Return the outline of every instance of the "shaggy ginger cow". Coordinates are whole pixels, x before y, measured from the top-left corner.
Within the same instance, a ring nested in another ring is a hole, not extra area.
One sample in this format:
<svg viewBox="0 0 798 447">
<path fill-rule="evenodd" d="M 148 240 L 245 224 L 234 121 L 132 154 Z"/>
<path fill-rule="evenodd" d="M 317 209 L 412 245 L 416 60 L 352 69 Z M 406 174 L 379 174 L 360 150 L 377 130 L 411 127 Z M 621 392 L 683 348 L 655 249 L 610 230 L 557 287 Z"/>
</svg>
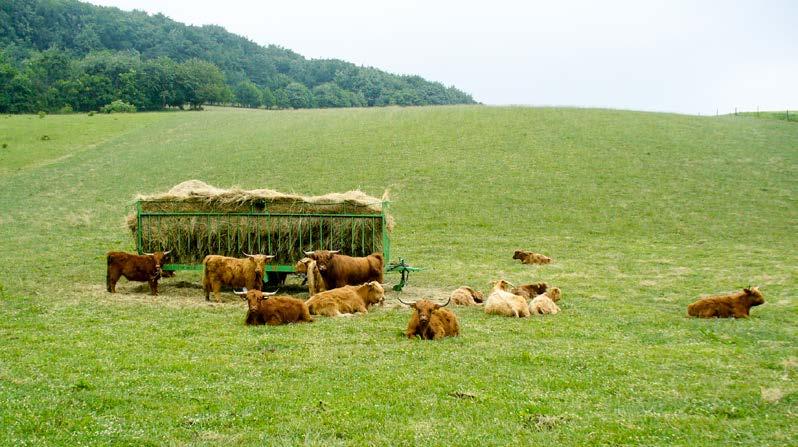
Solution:
<svg viewBox="0 0 798 447">
<path fill-rule="evenodd" d="M 143 255 L 132 254 L 123 252 L 111 252 L 107 253 L 107 274 L 106 279 L 107 291 L 111 293 L 116 293 L 115 287 L 119 279 L 123 276 L 129 281 L 148 282 L 153 296 L 157 296 L 157 283 L 160 278 L 164 276 L 174 276 L 172 275 L 165 275 L 161 268 L 164 259 L 171 251 L 163 252 L 159 251 L 154 253 L 146 253 Z"/>
<path fill-rule="evenodd" d="M 305 302 L 310 310 L 311 314 L 329 316 L 340 316 L 349 314 L 353 314 L 357 312 L 364 313 L 368 313 L 367 306 L 384 302 L 384 290 L 381 284 L 375 281 L 357 286 L 346 286 L 319 293 L 311 297 Z"/>
<path fill-rule="evenodd" d="M 275 257 L 273 256 L 259 254 L 251 255 L 243 252 L 246 258 L 235 258 L 216 255 L 208 255 L 203 259 L 204 269 L 203 284 L 206 300 L 209 300 L 209 294 L 212 289 L 216 302 L 221 301 L 221 289 L 223 285 L 235 288 L 242 288 L 262 290 L 265 264 Z"/>
<path fill-rule="evenodd" d="M 419 337 L 426 340 L 437 340 L 447 336 L 459 336 L 459 323 L 455 314 L 451 310 L 443 308 L 451 302 L 451 297 L 444 305 L 436 304 L 428 300 L 423 299 L 414 303 L 406 303 L 399 299 L 400 303 L 410 306 L 414 311 L 407 328 L 404 334 L 409 338 Z"/>
<path fill-rule="evenodd" d="M 548 290 L 545 294 L 541 294 L 535 297 L 529 304 L 529 310 L 532 315 L 557 314 L 561 310 L 556 303 L 561 298 L 561 292 L 559 288 L 555 287 Z"/>
<path fill-rule="evenodd" d="M 552 259 L 550 257 L 540 254 L 529 251 L 523 250 L 516 250 L 513 255 L 513 259 L 520 259 L 522 264 L 547 264 L 551 263 Z"/>
<path fill-rule="evenodd" d="M 487 299 L 485 303 L 484 312 L 488 314 L 493 314 L 511 317 L 527 317 L 530 315 L 528 306 L 525 298 L 507 291 L 512 285 L 508 282 L 502 279 L 493 283 L 494 287 Z"/>
<path fill-rule="evenodd" d="M 298 273 L 304 273 L 306 276 L 309 296 L 312 296 L 316 294 L 327 290 L 323 279 L 317 267 L 316 263 L 317 262 L 310 258 L 306 257 L 299 260 L 295 265 L 295 271 Z"/>
<path fill-rule="evenodd" d="M 313 322 L 313 318 L 310 316 L 308 308 L 302 300 L 296 299 L 289 296 L 271 296 L 277 293 L 264 293 L 258 290 L 246 290 L 243 292 L 233 292 L 246 297 L 248 304 L 248 310 L 245 321 L 246 325 L 279 325 L 300 322 Z"/>
<path fill-rule="evenodd" d="M 538 283 L 528 284 L 519 286 L 512 289 L 511 293 L 522 296 L 528 299 L 533 298 L 546 292 L 548 285 L 544 282 L 540 282 Z"/>
<path fill-rule="evenodd" d="M 749 316 L 750 308 L 756 306 L 763 304 L 765 301 L 762 294 L 757 287 L 744 288 L 743 291 L 730 294 L 705 297 L 689 305 L 688 306 L 688 315 L 703 318 L 727 318 L 731 317 L 738 318 L 745 318 Z"/>
<path fill-rule="evenodd" d="M 339 254 L 339 250 L 332 251 L 324 250 L 317 250 L 312 252 L 305 252 L 306 256 L 314 260 L 327 288 L 332 289 L 350 285 L 358 285 L 372 281 L 384 283 L 383 270 L 384 261 L 382 253 L 374 253 L 366 257 L 355 257 Z"/>
<path fill-rule="evenodd" d="M 481 291 L 477 291 L 470 287 L 466 286 L 463 286 L 453 291 L 450 297 L 451 302 L 456 305 L 469 306 L 473 306 L 482 305 L 484 296 Z"/>
</svg>

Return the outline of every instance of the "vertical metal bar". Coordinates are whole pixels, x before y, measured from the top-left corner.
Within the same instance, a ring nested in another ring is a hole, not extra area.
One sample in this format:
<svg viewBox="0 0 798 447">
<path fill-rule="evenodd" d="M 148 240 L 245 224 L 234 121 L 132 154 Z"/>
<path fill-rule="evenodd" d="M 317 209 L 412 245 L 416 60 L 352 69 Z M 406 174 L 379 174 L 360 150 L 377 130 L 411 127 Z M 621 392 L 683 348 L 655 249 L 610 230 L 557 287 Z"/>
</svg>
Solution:
<svg viewBox="0 0 798 447">
<path fill-rule="evenodd" d="M 207 252 L 210 253 L 213 251 L 212 248 L 211 224 L 211 219 L 210 215 L 207 216 L 206 231 L 208 235 L 207 246 Z"/>
<path fill-rule="evenodd" d="M 267 236 L 268 240 L 268 253 L 266 253 L 270 255 L 273 253 L 272 248 L 272 239 L 271 241 L 272 229 L 273 229 L 272 224 L 271 216 L 270 213 L 267 217 L 267 221 L 269 229 L 268 230 Z"/>
<path fill-rule="evenodd" d="M 137 219 L 137 250 L 139 255 L 143 254 L 142 253 L 142 230 L 141 201 L 136 201 Z"/>
<path fill-rule="evenodd" d="M 383 245 L 382 249 L 386 267 L 389 262 L 390 264 L 391 256 L 391 251 L 390 240 L 388 232 L 387 218 L 387 214 L 389 206 L 389 202 L 383 200 L 381 213 L 382 233 L 382 237 Z"/>
<path fill-rule="evenodd" d="M 304 256 L 303 234 L 302 229 L 302 221 L 303 219 L 300 215 L 298 223 L 299 237 L 299 247 L 301 252 L 300 256 Z"/>
<path fill-rule="evenodd" d="M 350 253 L 354 253 L 355 249 L 355 222 L 356 222 L 354 217 L 351 218 L 351 222 L 350 224 L 352 232 L 350 242 Z"/>
<path fill-rule="evenodd" d="M 375 251 L 376 246 L 375 227 L 377 223 L 377 218 L 370 218 L 371 224 L 372 222 L 371 229 L 371 253 L 364 253 L 364 256 L 366 256 L 376 251 L 376 249 Z"/>
<path fill-rule="evenodd" d="M 324 249 L 323 236 L 323 229 L 324 221 L 323 217 L 320 217 L 319 220 L 320 224 L 319 225 L 319 243 L 320 249 Z"/>
</svg>

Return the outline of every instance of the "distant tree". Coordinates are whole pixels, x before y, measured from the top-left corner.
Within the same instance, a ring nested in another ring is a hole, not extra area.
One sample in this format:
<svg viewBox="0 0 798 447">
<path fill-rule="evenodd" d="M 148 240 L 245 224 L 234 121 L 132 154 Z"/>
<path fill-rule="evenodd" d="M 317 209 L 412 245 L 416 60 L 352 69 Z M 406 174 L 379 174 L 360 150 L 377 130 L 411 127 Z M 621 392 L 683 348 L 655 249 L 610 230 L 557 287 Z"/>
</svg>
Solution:
<svg viewBox="0 0 798 447">
<path fill-rule="evenodd" d="M 253 83 L 249 81 L 245 81 L 238 84 L 235 90 L 235 94 L 236 102 L 247 107 L 256 108 L 260 106 L 263 100 L 261 90 Z"/>
<path fill-rule="evenodd" d="M 210 103 L 218 103 L 231 99 L 231 94 L 229 89 L 224 82 L 224 77 L 221 71 L 212 63 L 198 59 L 190 59 L 178 65 L 177 76 L 178 84 L 183 92 L 185 101 L 193 109 L 199 109 L 203 104 Z"/>
<path fill-rule="evenodd" d="M 312 91 L 316 106 L 321 108 L 342 107 L 351 107 L 352 105 L 351 98 L 348 92 L 342 89 L 334 83 L 330 82 L 328 82 L 315 86 Z"/>
<path fill-rule="evenodd" d="M 288 104 L 295 109 L 300 108 L 309 108 L 313 106 L 313 97 L 309 89 L 305 85 L 295 82 L 287 85 L 284 90 Z"/>
<path fill-rule="evenodd" d="M 10 81 L 7 87 L 6 92 L 8 99 L 7 111 L 11 113 L 30 113 L 34 112 L 37 106 L 33 84 L 28 77 L 23 74 L 18 74 Z"/>
<path fill-rule="evenodd" d="M 276 106 L 276 101 L 275 96 L 269 88 L 265 88 L 261 90 L 262 104 L 267 108 L 272 108 Z"/>
</svg>

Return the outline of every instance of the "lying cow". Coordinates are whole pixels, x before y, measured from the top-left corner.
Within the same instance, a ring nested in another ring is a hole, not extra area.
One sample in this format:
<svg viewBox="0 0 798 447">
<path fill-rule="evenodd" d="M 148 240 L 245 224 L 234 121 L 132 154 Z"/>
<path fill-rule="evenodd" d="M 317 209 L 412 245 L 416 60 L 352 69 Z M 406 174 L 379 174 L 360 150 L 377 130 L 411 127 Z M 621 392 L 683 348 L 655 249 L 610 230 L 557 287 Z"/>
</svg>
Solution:
<svg viewBox="0 0 798 447">
<path fill-rule="evenodd" d="M 738 318 L 745 318 L 749 316 L 751 307 L 763 304 L 765 301 L 762 294 L 757 287 L 744 288 L 743 291 L 724 295 L 719 295 L 706 297 L 688 305 L 688 315 L 703 318 L 727 318 L 731 317 Z"/>
<path fill-rule="evenodd" d="M 443 308 L 451 302 L 451 297 L 446 303 L 442 305 L 423 299 L 414 303 L 406 303 L 398 299 L 402 303 L 408 305 L 414 310 L 406 330 L 405 335 L 409 338 L 419 337 L 426 340 L 437 340 L 449 336 L 458 336 L 460 329 L 457 317 L 451 310 Z"/>
<path fill-rule="evenodd" d="M 213 291 L 216 302 L 221 301 L 221 289 L 223 285 L 235 288 L 244 288 L 258 290 L 262 290 L 265 264 L 275 257 L 273 256 L 259 254 L 253 255 L 243 253 L 247 258 L 235 258 L 216 255 L 208 255 L 203 259 L 204 269 L 203 284 L 206 300 L 209 300 L 209 293 Z"/>
<path fill-rule="evenodd" d="M 163 276 L 162 266 L 164 258 L 171 252 L 169 251 L 163 252 L 159 251 L 154 253 L 147 253 L 143 255 L 139 255 L 122 252 L 111 252 L 107 253 L 107 270 L 106 283 L 108 292 L 112 293 L 116 292 L 115 288 L 119 279 L 123 276 L 129 281 L 148 282 L 153 296 L 157 296 L 157 282 Z"/>
<path fill-rule="evenodd" d="M 494 287 L 487 299 L 485 303 L 484 312 L 488 314 L 493 314 L 511 317 L 528 317 L 530 313 L 525 297 L 514 294 L 508 291 L 512 285 L 504 280 L 500 280 L 493 283 Z"/>
<path fill-rule="evenodd" d="M 327 288 L 332 289 L 350 285 L 357 285 L 373 281 L 384 283 L 384 274 L 383 270 L 384 262 L 382 253 L 374 253 L 366 257 L 355 257 L 339 254 L 339 250 L 332 251 L 324 250 L 318 250 L 311 252 L 305 252 L 306 256 L 314 260 Z"/>
<path fill-rule="evenodd" d="M 309 296 L 312 296 L 316 294 L 327 290 L 323 279 L 317 267 L 316 263 L 317 262 L 310 258 L 306 257 L 299 260 L 295 265 L 295 272 L 306 275 Z"/>
<path fill-rule="evenodd" d="M 560 300 L 561 292 L 559 288 L 553 287 L 544 293 L 537 296 L 529 303 L 529 309 L 531 314 L 534 315 L 557 314 L 561 310 L 556 302 Z"/>
<path fill-rule="evenodd" d="M 466 286 L 461 286 L 461 287 L 453 291 L 450 297 L 451 302 L 456 305 L 469 306 L 476 306 L 482 304 L 484 296 L 481 291 L 477 291 L 470 287 Z"/>
<path fill-rule="evenodd" d="M 519 286 L 512 289 L 511 293 L 522 296 L 525 298 L 529 299 L 545 293 L 548 287 L 548 285 L 544 282 L 537 282 L 539 283 L 528 284 Z"/>
<path fill-rule="evenodd" d="M 246 290 L 243 292 L 233 292 L 246 297 L 248 304 L 248 310 L 245 321 L 246 325 L 279 325 L 300 322 L 313 322 L 313 318 L 310 316 L 308 308 L 302 300 L 287 296 L 274 296 L 277 292 L 269 293 L 265 293 L 258 290 Z"/>
<path fill-rule="evenodd" d="M 552 262 L 551 258 L 547 256 L 529 251 L 523 250 L 516 250 L 513 255 L 513 259 L 521 260 L 521 264 L 548 264 Z"/>
<path fill-rule="evenodd" d="M 367 313 L 368 306 L 384 302 L 384 289 L 380 283 L 373 281 L 368 283 L 357 286 L 346 286 L 329 290 L 312 296 L 306 302 L 311 314 L 329 316 L 340 316 L 348 314 L 353 314 L 357 312 L 363 313 Z"/>
</svg>

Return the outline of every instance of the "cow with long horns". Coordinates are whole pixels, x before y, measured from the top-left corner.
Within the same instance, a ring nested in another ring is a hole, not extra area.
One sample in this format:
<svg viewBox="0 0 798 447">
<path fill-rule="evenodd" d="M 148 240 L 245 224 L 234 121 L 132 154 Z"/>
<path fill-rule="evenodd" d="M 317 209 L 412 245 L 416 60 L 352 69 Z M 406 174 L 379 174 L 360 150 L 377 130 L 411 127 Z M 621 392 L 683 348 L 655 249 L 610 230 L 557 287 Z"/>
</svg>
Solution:
<svg viewBox="0 0 798 447">
<path fill-rule="evenodd" d="M 106 283 L 108 292 L 112 293 L 116 292 L 115 288 L 119 279 L 123 276 L 129 281 L 148 282 L 153 296 L 157 296 L 157 282 L 163 276 L 162 266 L 163 260 L 171 251 L 158 251 L 154 253 L 146 253 L 143 255 L 132 254 L 124 252 L 111 252 L 107 253 L 107 270 Z"/>
<path fill-rule="evenodd" d="M 245 288 L 243 292 L 233 291 L 238 295 L 243 297 L 247 300 L 248 306 L 248 310 L 245 321 L 246 325 L 279 325 L 300 322 L 312 322 L 314 321 L 310 314 L 307 306 L 302 300 L 287 296 L 273 296 L 278 292 L 267 293 L 256 290 L 248 290 Z"/>
<path fill-rule="evenodd" d="M 451 297 L 446 303 L 442 305 L 434 303 L 426 299 L 419 300 L 413 303 L 407 303 L 399 299 L 400 303 L 410 306 L 414 311 L 404 334 L 409 338 L 419 337 L 426 340 L 437 340 L 449 336 L 458 336 L 460 329 L 457 317 L 451 310 L 444 308 L 450 303 Z"/>
<path fill-rule="evenodd" d="M 349 285 L 358 285 L 373 281 L 384 283 L 384 261 L 382 253 L 374 253 L 365 257 L 352 257 L 338 253 L 341 250 L 317 250 L 315 251 L 306 251 L 305 255 L 310 259 L 314 260 L 328 290 Z"/>
<path fill-rule="evenodd" d="M 221 301 L 221 289 L 223 285 L 235 288 L 242 288 L 262 290 L 265 265 L 275 257 L 270 255 L 243 253 L 246 258 L 235 258 L 216 255 L 207 255 L 203 261 L 204 267 L 203 286 L 206 300 L 209 300 L 210 291 L 213 291 L 216 302 Z"/>
</svg>

